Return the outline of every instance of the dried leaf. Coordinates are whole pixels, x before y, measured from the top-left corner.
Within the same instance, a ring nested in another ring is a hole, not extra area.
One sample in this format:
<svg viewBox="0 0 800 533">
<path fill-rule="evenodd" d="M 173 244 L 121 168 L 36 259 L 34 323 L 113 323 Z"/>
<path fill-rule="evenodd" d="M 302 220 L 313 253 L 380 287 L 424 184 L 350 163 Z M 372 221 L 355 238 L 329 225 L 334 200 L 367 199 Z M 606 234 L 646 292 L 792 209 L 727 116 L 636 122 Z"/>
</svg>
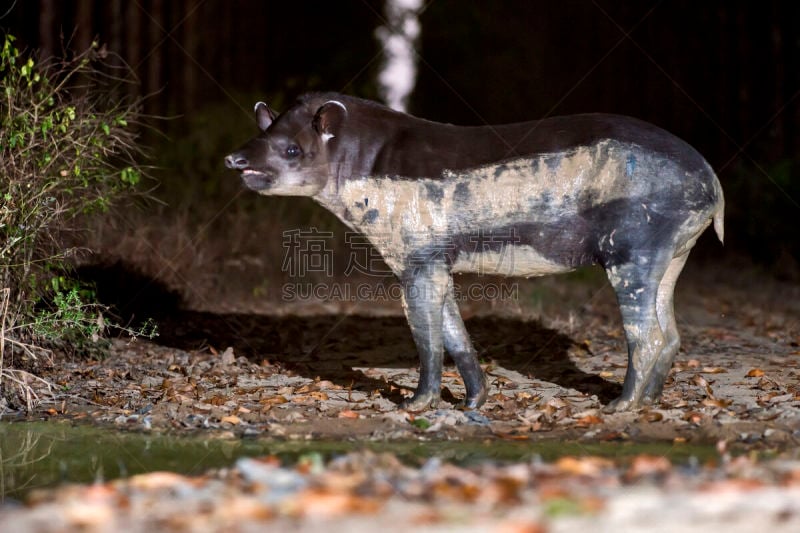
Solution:
<svg viewBox="0 0 800 533">
<path fill-rule="evenodd" d="M 216 395 L 206 400 L 206 403 L 208 403 L 215 406 L 221 406 L 225 404 L 228 400 L 228 398 L 224 396 L 218 395 Z"/>
<path fill-rule="evenodd" d="M 683 416 L 683 420 L 687 421 L 693 424 L 699 424 L 703 421 L 704 417 L 702 413 L 695 411 L 690 411 Z"/>
<path fill-rule="evenodd" d="M 667 473 L 672 469 L 672 465 L 666 457 L 641 454 L 634 458 L 628 471 L 626 472 L 625 477 L 629 480 L 646 476 L 650 476 Z"/>
<path fill-rule="evenodd" d="M 241 419 L 237 416 L 233 415 L 230 415 L 222 417 L 221 422 L 224 423 L 228 423 L 233 425 L 237 425 L 241 423 Z"/>
<path fill-rule="evenodd" d="M 502 389 L 515 388 L 517 384 L 510 379 L 503 376 L 495 376 L 494 384 L 496 385 L 498 389 Z"/>
<path fill-rule="evenodd" d="M 710 407 L 725 408 L 729 406 L 733 401 L 729 399 L 718 399 L 709 397 L 702 400 L 701 404 L 704 406 Z"/>
<path fill-rule="evenodd" d="M 515 400 L 518 405 L 526 408 L 539 403 L 542 399 L 541 395 L 533 394 L 527 391 L 520 391 L 514 393 Z"/>
<path fill-rule="evenodd" d="M 459 502 L 472 502 L 476 501 L 480 493 L 480 488 L 469 480 L 460 479 L 457 475 L 449 476 L 447 479 L 437 480 L 432 483 L 431 489 L 435 498 L 445 498 Z"/>
<path fill-rule="evenodd" d="M 705 367 L 700 371 L 703 373 L 714 374 L 725 373 L 728 371 L 724 368 L 720 367 Z"/>
<path fill-rule="evenodd" d="M 765 391 L 772 390 L 780 389 L 781 387 L 773 380 L 767 377 L 761 377 L 758 382 L 756 386 L 760 389 Z"/>
<path fill-rule="evenodd" d="M 610 431 L 605 433 L 601 434 L 597 437 L 598 441 L 605 442 L 613 442 L 624 441 L 629 439 L 629 435 L 623 432 L 615 431 Z"/>
<path fill-rule="evenodd" d="M 310 392 L 319 390 L 317 383 L 312 383 L 301 386 L 293 391 L 294 394 L 306 394 Z"/>
<path fill-rule="evenodd" d="M 599 475 L 605 470 L 612 469 L 614 465 L 611 460 L 605 458 L 593 456 L 582 457 L 566 456 L 559 459 L 555 465 L 558 470 L 566 474 L 586 476 L 594 477 Z"/>
<path fill-rule="evenodd" d="M 570 406 L 567 402 L 562 399 L 558 397 L 551 397 L 546 403 L 546 405 L 552 407 L 556 409 L 560 409 Z"/>
<path fill-rule="evenodd" d="M 602 424 L 603 420 L 599 417 L 595 415 L 587 415 L 580 418 L 576 421 L 576 427 L 587 427 L 591 425 Z"/>
<path fill-rule="evenodd" d="M 275 405 L 288 403 L 289 401 L 285 396 L 279 395 L 267 398 L 263 398 L 258 402 L 265 405 Z"/>
<path fill-rule="evenodd" d="M 658 411 L 648 411 L 641 412 L 641 414 L 637 420 L 649 423 L 657 422 L 663 420 L 663 414 Z"/>
<path fill-rule="evenodd" d="M 360 418 L 360 414 L 354 411 L 350 410 L 344 410 L 339 412 L 337 416 L 340 418 L 356 419 Z"/>
<path fill-rule="evenodd" d="M 711 387 L 709 383 L 703 376 L 697 374 L 691 379 L 694 384 L 703 388 L 707 396 L 712 399 L 715 399 L 715 396 Z"/>
<path fill-rule="evenodd" d="M 314 393 L 306 395 L 298 395 L 291 398 L 291 402 L 296 404 L 305 405 L 316 403 L 320 400 L 313 395 L 321 393 Z"/>
<path fill-rule="evenodd" d="M 298 494 L 290 503 L 287 510 L 292 514 L 304 516 L 329 517 L 357 513 L 373 513 L 379 510 L 380 504 L 375 500 L 362 497 L 347 493 L 335 492 L 329 492 L 322 489 L 308 489 Z"/>
<path fill-rule="evenodd" d="M 747 372 L 746 377 L 759 377 L 764 376 L 765 372 L 761 369 L 757 368 L 753 368 Z"/>
</svg>

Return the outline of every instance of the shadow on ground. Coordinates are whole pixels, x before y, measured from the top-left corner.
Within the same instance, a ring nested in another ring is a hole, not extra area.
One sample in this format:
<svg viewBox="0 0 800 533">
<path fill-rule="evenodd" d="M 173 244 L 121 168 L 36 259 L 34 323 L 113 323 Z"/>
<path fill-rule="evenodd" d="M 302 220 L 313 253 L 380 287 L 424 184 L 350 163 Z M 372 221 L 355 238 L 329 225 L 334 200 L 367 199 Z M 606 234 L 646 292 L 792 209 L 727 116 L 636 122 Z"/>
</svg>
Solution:
<svg viewBox="0 0 800 533">
<path fill-rule="evenodd" d="M 415 368 L 419 361 L 405 317 L 353 315 L 280 316 L 183 311 L 175 294 L 158 282 L 131 270 L 120 262 L 105 266 L 84 267 L 78 273 L 96 285 L 98 297 L 116 313 L 121 324 L 134 324 L 146 317 L 153 318 L 158 324 L 159 337 L 154 342 L 187 351 L 212 348 L 220 352 L 231 346 L 237 356 L 244 356 L 254 361 L 266 360 L 305 377 L 328 380 L 343 386 L 366 390 L 381 390 L 382 394 L 399 402 L 401 398 L 396 388 L 354 369 L 366 367 L 395 368 Z M 493 361 L 498 365 L 536 379 L 597 396 L 603 403 L 621 394 L 620 386 L 578 369 L 568 357 L 568 349 L 574 344 L 572 339 L 535 321 L 526 321 L 510 318 L 486 316 L 471 318 L 466 325 L 482 361 Z M 455 401 L 448 391 L 443 391 L 444 400 Z"/>
</svg>

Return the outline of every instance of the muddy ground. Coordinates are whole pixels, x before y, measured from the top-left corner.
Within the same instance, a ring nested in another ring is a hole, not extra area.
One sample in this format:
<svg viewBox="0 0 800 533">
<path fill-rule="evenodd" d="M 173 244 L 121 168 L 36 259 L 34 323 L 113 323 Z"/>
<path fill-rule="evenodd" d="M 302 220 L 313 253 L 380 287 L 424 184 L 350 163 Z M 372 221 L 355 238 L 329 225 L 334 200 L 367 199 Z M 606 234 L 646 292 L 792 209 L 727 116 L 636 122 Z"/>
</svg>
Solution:
<svg viewBox="0 0 800 533">
<path fill-rule="evenodd" d="M 262 438 L 284 440 L 343 439 L 352 441 L 455 440 L 505 441 L 636 442 L 671 442 L 675 447 L 703 443 L 720 449 L 720 464 L 730 466 L 728 453 L 751 458 L 754 469 L 775 469 L 777 463 L 760 462 L 767 456 L 790 462 L 791 477 L 760 475 L 758 486 L 734 484 L 730 510 L 749 500 L 795 501 L 800 480 L 797 447 L 800 433 L 800 287 L 763 276 L 749 266 L 720 272 L 690 265 L 677 290 L 676 307 L 683 343 L 660 404 L 641 411 L 606 415 L 600 408 L 620 392 L 625 369 L 624 343 L 614 296 L 602 277 L 592 273 L 520 282 L 517 299 L 501 303 L 465 302 L 462 309 L 492 386 L 488 402 L 478 411 L 465 412 L 455 409 L 464 391 L 454 367 L 445 368 L 443 401 L 437 410 L 412 414 L 396 408 L 399 401 L 412 392 L 418 378 L 416 355 L 407 326 L 395 303 L 297 304 L 258 302 L 237 310 L 235 303 L 219 301 L 216 309 L 174 311 L 161 318 L 155 341 L 114 339 L 109 357 L 88 361 L 77 358 L 61 362 L 42 375 L 56 385 L 55 395 L 40 405 L 37 415 L 106 424 L 133 431 L 206 432 L 225 438 Z M 699 485 L 677 483 L 678 492 L 671 496 L 664 476 L 631 505 L 657 508 L 672 496 L 674 505 L 690 506 Z M 617 492 L 604 493 L 592 519 L 613 527 L 608 510 L 632 495 L 618 482 Z M 512 531 L 561 530 L 567 522 L 548 522 L 535 512 Z M 779 524 L 797 525 L 800 514 L 792 505 L 770 510 Z M 735 479 L 716 466 L 704 481 Z M 452 529 L 453 522 L 433 520 L 425 527 Z M 293 515 L 296 526 L 315 527 Z M 612 477 L 618 481 L 626 476 L 624 469 Z M 489 518 L 493 528 L 506 523 Z M 712 523 L 698 518 L 697 525 L 705 527 Z M 374 524 L 374 512 L 364 524 Z"/>
</svg>

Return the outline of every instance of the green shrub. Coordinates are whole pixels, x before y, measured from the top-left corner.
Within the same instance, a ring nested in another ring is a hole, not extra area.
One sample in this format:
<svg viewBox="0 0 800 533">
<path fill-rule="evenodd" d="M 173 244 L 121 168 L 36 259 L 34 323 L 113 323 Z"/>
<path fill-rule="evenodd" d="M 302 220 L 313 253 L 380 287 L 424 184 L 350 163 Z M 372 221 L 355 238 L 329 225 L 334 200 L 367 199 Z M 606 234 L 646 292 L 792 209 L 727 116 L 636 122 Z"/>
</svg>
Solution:
<svg viewBox="0 0 800 533">
<path fill-rule="evenodd" d="M 126 91 L 125 81 L 103 66 L 97 45 L 71 59 L 38 63 L 34 55 L 24 54 L 14 46 L 14 36 L 6 36 L 0 52 L 0 289 L 2 296 L 2 332 L 0 340 L 0 370 L 13 363 L 13 355 L 33 359 L 57 342 L 80 343 L 102 334 L 100 308 L 91 302 L 91 294 L 69 280 L 68 258 L 76 251 L 64 245 L 66 236 L 79 229 L 88 216 L 106 212 L 114 202 L 135 192 L 143 174 L 135 124 L 139 118 L 139 103 L 118 96 Z"/>
</svg>

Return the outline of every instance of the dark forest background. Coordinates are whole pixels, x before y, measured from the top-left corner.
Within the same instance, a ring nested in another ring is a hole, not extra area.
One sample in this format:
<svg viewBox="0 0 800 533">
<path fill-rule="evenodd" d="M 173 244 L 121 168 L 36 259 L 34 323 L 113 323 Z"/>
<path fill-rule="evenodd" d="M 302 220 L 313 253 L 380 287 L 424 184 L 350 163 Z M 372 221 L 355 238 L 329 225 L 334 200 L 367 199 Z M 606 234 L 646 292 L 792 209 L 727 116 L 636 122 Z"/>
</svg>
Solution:
<svg viewBox="0 0 800 533">
<path fill-rule="evenodd" d="M 422 11 L 417 84 L 409 103 L 410 112 L 431 119 L 461 124 L 499 123 L 589 111 L 629 114 L 650 121 L 682 137 L 704 154 L 720 176 L 727 197 L 726 244 L 724 251 L 707 235 L 696 255 L 716 263 L 729 256 L 746 257 L 781 276 L 795 277 L 800 253 L 800 3 L 784 1 L 638 1 L 580 0 L 540 1 L 502 0 L 485 1 L 431 0 Z M 259 198 L 242 193 L 236 176 L 223 170 L 222 157 L 256 131 L 251 113 L 253 101 L 266 100 L 279 109 L 306 90 L 331 90 L 378 99 L 377 75 L 383 60 L 375 29 L 385 23 L 382 0 L 303 1 L 137 0 L 76 1 L 28 0 L 2 4 L 0 28 L 17 36 L 21 44 L 47 57 L 87 48 L 94 39 L 103 44 L 110 64 L 131 66 L 139 85 L 120 89 L 119 98 L 145 95 L 144 112 L 158 118 L 142 133 L 156 164 L 159 187 L 154 194 L 165 203 L 133 210 L 94 233 L 91 245 L 102 254 L 137 262 L 141 268 L 176 285 L 214 285 L 232 269 L 252 267 L 262 273 L 247 282 L 254 295 L 284 254 L 280 236 L 286 228 L 309 226 L 342 228 L 308 200 Z M 206 264 L 204 273 L 190 270 Z M 209 264 L 219 266 L 212 276 Z"/>
</svg>

